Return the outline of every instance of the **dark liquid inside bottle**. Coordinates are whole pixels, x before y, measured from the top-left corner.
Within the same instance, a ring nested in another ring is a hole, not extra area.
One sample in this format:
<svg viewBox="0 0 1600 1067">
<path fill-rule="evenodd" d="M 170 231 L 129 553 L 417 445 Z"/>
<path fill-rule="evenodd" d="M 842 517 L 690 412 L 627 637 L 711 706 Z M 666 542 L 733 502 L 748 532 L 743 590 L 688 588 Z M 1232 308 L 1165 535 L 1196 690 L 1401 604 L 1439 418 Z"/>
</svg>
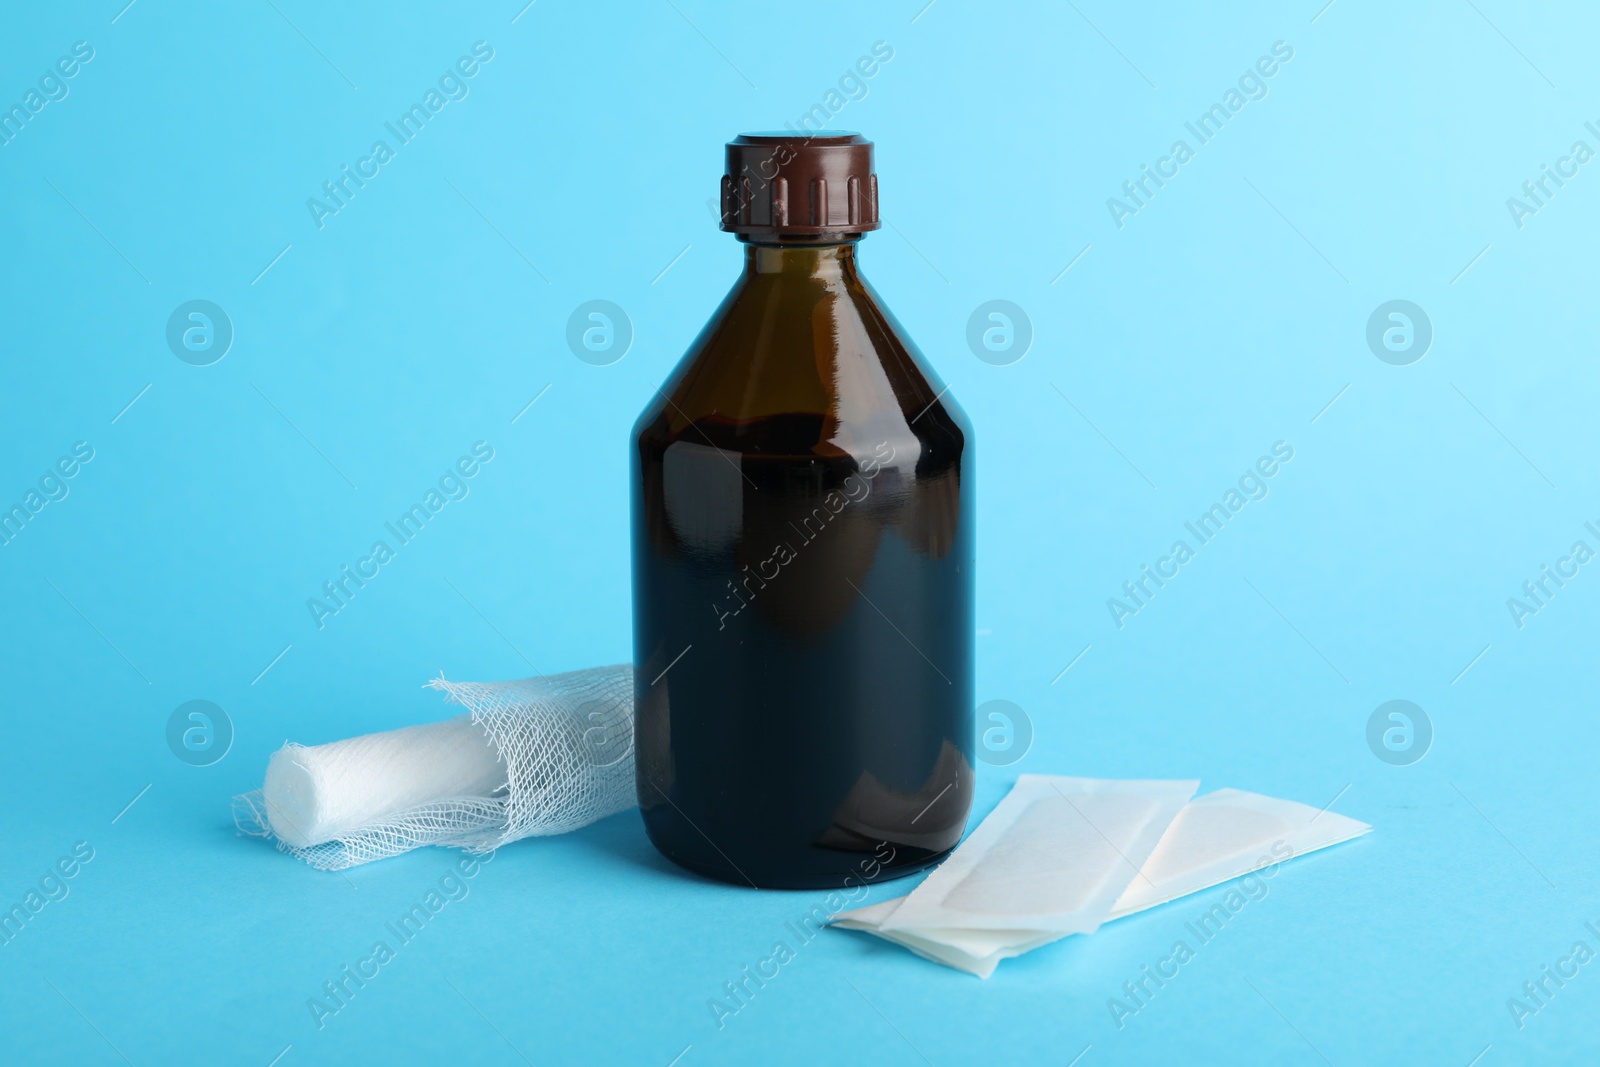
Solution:
<svg viewBox="0 0 1600 1067">
<path fill-rule="evenodd" d="M 758 886 L 823 887 L 908 874 L 937 860 L 960 839 L 972 795 L 972 516 L 970 432 L 958 408 L 929 381 L 899 330 L 855 272 L 852 243 L 828 246 L 750 248 L 746 273 L 636 427 L 633 456 L 636 737 L 640 804 L 651 840 L 674 862 L 715 878 Z"/>
</svg>

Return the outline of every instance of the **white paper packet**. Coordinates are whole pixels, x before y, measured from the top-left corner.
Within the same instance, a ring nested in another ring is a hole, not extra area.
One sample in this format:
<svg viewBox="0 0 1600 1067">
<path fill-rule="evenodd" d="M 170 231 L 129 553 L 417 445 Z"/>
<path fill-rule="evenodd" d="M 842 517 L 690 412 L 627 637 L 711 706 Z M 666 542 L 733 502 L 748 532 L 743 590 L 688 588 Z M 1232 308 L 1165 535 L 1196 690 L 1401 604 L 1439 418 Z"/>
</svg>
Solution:
<svg viewBox="0 0 1600 1067">
<path fill-rule="evenodd" d="M 1234 789 L 1222 789 L 1193 800 L 1175 818 L 1137 877 L 1128 885 L 1108 916 L 1108 922 L 1370 832 L 1370 824 L 1295 802 Z M 907 898 L 902 896 L 838 915 L 833 924 L 868 932 L 903 945 L 922 956 L 987 978 L 1001 961 L 1063 937 L 1031 930 L 945 929 L 882 929 Z"/>
<path fill-rule="evenodd" d="M 1143 868 L 1142 877 L 1131 883 L 1110 914 L 1113 919 L 1138 912 L 1298 856 L 1361 836 L 1373 829 L 1368 823 L 1292 801 L 1225 787 L 1193 800 L 1175 820 Z"/>
<path fill-rule="evenodd" d="M 1019 955 L 1068 935 L 1032 931 L 964 930 L 939 930 L 923 933 L 908 931 L 883 931 L 879 924 L 894 913 L 905 898 L 900 897 L 836 915 L 830 924 L 846 929 L 861 930 L 900 945 L 927 959 L 986 978 L 992 974 L 1001 960 Z"/>
<path fill-rule="evenodd" d="M 967 930 L 1018 931 L 1060 935 L 1091 932 L 1101 924 L 1198 786 L 1198 781 L 1106 780 L 1022 774 L 1011 791 L 957 849 L 879 925 L 885 931 Z"/>
</svg>

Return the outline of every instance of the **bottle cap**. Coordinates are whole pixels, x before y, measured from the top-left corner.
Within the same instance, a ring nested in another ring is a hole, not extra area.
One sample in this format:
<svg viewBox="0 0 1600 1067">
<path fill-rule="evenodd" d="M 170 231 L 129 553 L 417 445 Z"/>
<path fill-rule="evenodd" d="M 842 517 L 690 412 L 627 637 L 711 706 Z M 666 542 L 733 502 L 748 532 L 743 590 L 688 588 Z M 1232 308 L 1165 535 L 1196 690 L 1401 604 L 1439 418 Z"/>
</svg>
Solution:
<svg viewBox="0 0 1600 1067">
<path fill-rule="evenodd" d="M 721 229 L 742 236 L 809 237 L 857 235 L 879 228 L 877 182 L 873 167 L 873 144 L 858 134 L 839 132 L 826 134 L 758 133 L 742 134 L 726 145 L 726 171 L 721 183 Z"/>
</svg>

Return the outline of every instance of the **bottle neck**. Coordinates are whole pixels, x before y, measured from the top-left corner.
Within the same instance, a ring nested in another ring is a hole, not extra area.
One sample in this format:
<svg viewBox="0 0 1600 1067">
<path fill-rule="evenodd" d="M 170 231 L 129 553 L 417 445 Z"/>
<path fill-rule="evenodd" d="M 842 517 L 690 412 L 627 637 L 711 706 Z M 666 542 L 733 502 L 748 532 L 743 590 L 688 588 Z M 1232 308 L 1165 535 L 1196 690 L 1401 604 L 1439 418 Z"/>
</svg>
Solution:
<svg viewBox="0 0 1600 1067">
<path fill-rule="evenodd" d="M 853 278 L 856 272 L 855 239 L 843 242 L 824 244 L 769 244 L 747 243 L 745 251 L 745 274 L 750 275 L 784 275 L 800 278 Z"/>
</svg>

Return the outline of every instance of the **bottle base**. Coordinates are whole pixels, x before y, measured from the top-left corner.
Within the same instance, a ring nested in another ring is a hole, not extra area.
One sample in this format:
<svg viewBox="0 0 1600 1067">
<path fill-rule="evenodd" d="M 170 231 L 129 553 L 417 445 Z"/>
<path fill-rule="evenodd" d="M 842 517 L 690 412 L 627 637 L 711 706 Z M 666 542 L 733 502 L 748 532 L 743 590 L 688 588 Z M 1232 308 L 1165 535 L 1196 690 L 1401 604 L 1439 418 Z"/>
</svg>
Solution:
<svg viewBox="0 0 1600 1067">
<path fill-rule="evenodd" d="M 698 856 L 674 850 L 652 839 L 657 851 L 679 868 L 713 881 L 746 888 L 781 890 L 851 890 L 898 880 L 922 873 L 940 864 L 953 850 L 953 846 L 936 852 L 882 844 L 879 852 L 848 852 L 817 849 L 817 855 L 786 869 L 770 866 L 735 865 L 731 862 L 706 862 Z"/>
</svg>

